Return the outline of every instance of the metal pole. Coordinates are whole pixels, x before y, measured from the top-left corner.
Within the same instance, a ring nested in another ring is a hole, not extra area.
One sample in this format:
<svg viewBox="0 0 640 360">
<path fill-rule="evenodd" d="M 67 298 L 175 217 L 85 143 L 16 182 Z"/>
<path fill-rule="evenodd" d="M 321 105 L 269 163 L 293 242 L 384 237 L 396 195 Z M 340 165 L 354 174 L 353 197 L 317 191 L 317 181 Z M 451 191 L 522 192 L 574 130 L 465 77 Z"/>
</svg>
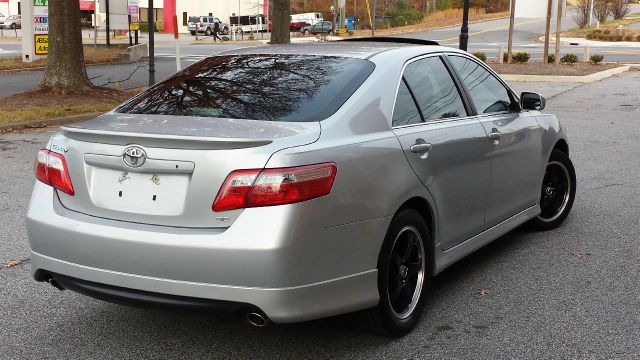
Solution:
<svg viewBox="0 0 640 360">
<path fill-rule="evenodd" d="M 590 1 L 589 12 L 589 27 L 591 27 L 593 15 L 593 12 L 594 0 L 592 0 Z"/>
<path fill-rule="evenodd" d="M 149 34 L 149 44 L 148 42 L 149 50 L 149 86 L 155 85 L 155 75 L 154 42 L 154 34 L 155 30 L 154 21 L 154 5 L 153 0 L 149 0 L 148 14 Z"/>
<path fill-rule="evenodd" d="M 516 0 L 511 0 L 510 23 L 509 29 L 508 48 L 507 62 L 509 65 L 512 61 L 513 39 L 513 35 L 515 19 L 515 12 Z"/>
<path fill-rule="evenodd" d="M 544 64 L 547 64 L 548 62 L 549 49 L 550 35 L 551 20 L 552 14 L 552 6 L 553 0 L 548 0 L 547 12 L 546 21 L 545 37 L 544 48 L 544 59 L 543 57 Z"/>
<path fill-rule="evenodd" d="M 109 0 L 106 0 L 106 4 L 105 2 L 106 8 L 106 23 L 105 21 L 106 27 L 106 44 L 109 48 L 110 44 L 110 19 Z"/>
<path fill-rule="evenodd" d="M 97 25 L 98 27 L 97 18 L 97 8 L 98 10 L 97 4 L 97 0 L 93 0 L 94 8 L 94 31 L 94 47 L 97 47 Z"/>
<path fill-rule="evenodd" d="M 469 0 L 464 0 L 463 7 L 463 18 L 462 22 L 461 33 L 459 37 L 459 48 L 464 51 L 467 51 L 468 47 L 469 31 L 468 25 L 469 17 Z"/>
<path fill-rule="evenodd" d="M 129 13 L 128 18 L 128 28 L 129 46 L 132 46 L 133 44 L 133 42 L 131 30 L 131 16 Z"/>
<path fill-rule="evenodd" d="M 559 66 L 560 60 L 559 56 L 560 48 L 560 35 L 561 31 L 562 11 L 563 5 L 562 0 L 558 0 L 557 20 L 555 46 L 555 64 Z"/>
<path fill-rule="evenodd" d="M 376 14 L 377 0 L 373 0 L 373 8 L 372 25 L 372 36 L 375 36 L 376 18 Z"/>
<path fill-rule="evenodd" d="M 181 71 L 181 59 L 180 50 L 179 37 L 178 26 L 177 15 L 174 14 L 173 17 L 172 22 L 173 20 L 174 34 L 175 45 L 176 55 L 176 67 L 177 71 Z"/>
</svg>

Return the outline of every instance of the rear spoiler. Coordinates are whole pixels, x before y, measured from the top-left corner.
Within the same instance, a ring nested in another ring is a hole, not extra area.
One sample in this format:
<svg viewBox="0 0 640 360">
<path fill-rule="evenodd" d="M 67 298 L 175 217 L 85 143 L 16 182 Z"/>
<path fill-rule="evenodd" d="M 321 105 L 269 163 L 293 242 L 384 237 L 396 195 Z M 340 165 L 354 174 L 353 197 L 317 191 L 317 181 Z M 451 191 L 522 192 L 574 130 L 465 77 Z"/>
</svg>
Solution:
<svg viewBox="0 0 640 360">
<path fill-rule="evenodd" d="M 351 38 L 338 41 L 357 42 L 371 42 L 394 43 L 398 43 L 420 45 L 424 45 L 439 46 L 440 44 L 436 41 L 420 39 L 411 38 L 389 37 L 363 37 L 359 38 Z"/>
<path fill-rule="evenodd" d="M 119 145 L 139 144 L 144 146 L 166 148 L 197 149 L 207 150 L 248 148 L 266 145 L 272 143 L 273 139 L 233 138 L 226 138 L 203 136 L 194 136 L 136 133 L 104 130 L 84 129 L 63 126 L 60 130 L 63 135 L 69 138 L 81 141 Z"/>
</svg>

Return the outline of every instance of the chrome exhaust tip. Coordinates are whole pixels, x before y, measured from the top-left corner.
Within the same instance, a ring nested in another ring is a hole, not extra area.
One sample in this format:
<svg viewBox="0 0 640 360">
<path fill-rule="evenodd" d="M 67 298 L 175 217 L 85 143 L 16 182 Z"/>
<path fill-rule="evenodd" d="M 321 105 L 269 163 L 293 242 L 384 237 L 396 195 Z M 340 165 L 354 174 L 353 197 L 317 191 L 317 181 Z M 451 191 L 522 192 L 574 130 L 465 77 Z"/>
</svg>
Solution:
<svg viewBox="0 0 640 360">
<path fill-rule="evenodd" d="M 264 327 L 268 324 L 268 320 L 262 315 L 258 313 L 254 312 L 248 312 L 246 316 L 246 321 L 250 324 L 256 327 Z"/>
</svg>

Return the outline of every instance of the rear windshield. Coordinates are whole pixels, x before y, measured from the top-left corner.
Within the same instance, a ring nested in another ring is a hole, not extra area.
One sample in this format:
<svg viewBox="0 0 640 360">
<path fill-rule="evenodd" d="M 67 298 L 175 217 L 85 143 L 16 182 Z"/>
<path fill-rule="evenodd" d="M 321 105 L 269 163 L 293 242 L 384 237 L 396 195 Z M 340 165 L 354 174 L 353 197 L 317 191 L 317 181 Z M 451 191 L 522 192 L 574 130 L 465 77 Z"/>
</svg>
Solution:
<svg viewBox="0 0 640 360">
<path fill-rule="evenodd" d="M 200 22 L 200 17 L 191 16 L 190 18 L 189 16 L 189 22 L 193 23 L 198 22 Z"/>
<path fill-rule="evenodd" d="M 144 92 L 116 109 L 119 113 L 172 115 L 259 120 L 304 122 L 321 121 L 336 112 L 374 70 L 374 64 L 366 60 L 341 57 L 279 54 L 281 55 L 238 55 L 209 57 L 191 66 Z"/>
</svg>

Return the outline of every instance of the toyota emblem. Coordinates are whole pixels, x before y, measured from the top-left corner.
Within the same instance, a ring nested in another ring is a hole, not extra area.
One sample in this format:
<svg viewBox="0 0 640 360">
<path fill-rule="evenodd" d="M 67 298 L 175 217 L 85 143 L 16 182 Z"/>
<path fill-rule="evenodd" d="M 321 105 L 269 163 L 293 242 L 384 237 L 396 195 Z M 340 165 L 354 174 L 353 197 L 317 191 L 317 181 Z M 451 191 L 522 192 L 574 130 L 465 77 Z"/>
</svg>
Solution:
<svg viewBox="0 0 640 360">
<path fill-rule="evenodd" d="M 131 167 L 138 167 L 142 166 L 145 162 L 147 157 L 145 151 L 141 147 L 135 146 L 130 146 L 125 149 L 123 156 L 123 160 L 125 164 Z"/>
</svg>

